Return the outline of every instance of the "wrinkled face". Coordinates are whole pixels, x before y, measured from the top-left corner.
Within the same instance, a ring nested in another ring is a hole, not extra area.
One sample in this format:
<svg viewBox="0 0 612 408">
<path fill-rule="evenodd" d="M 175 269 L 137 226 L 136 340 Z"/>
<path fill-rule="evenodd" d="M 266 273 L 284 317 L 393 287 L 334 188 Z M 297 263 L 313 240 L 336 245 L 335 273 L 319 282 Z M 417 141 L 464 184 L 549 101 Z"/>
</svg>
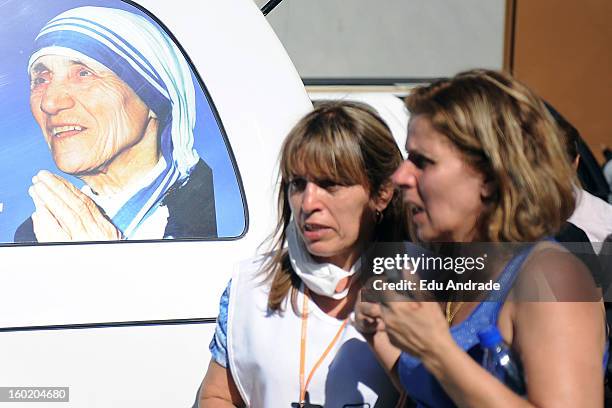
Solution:
<svg viewBox="0 0 612 408">
<path fill-rule="evenodd" d="M 293 216 L 301 236 L 309 253 L 316 259 L 322 262 L 330 262 L 342 268 L 348 268 L 356 261 L 363 249 L 363 245 L 372 237 L 375 221 L 374 215 L 375 205 L 370 199 L 368 191 L 361 185 L 341 186 L 325 180 L 312 180 L 305 177 L 294 177 L 289 184 L 289 200 Z"/>
<path fill-rule="evenodd" d="M 149 109 L 135 93 L 120 79 L 112 72 L 101 65 L 91 66 L 64 56 L 49 55 L 38 58 L 34 63 L 30 72 L 31 86 L 30 103 L 32 112 L 42 131 L 56 164 L 60 170 L 72 174 L 95 174 L 102 171 L 142 139 L 148 120 Z"/>
<path fill-rule="evenodd" d="M 412 220 L 419 240 L 426 242 L 464 242 L 476 239 L 477 219 L 485 208 L 481 197 L 486 196 L 484 177 L 464 161 L 460 153 L 445 136 L 434 129 L 429 119 L 422 115 L 416 115 L 410 120 L 406 145 L 408 159 L 401 164 L 392 177 L 393 182 L 403 190 L 404 198 L 412 213 Z"/>
</svg>

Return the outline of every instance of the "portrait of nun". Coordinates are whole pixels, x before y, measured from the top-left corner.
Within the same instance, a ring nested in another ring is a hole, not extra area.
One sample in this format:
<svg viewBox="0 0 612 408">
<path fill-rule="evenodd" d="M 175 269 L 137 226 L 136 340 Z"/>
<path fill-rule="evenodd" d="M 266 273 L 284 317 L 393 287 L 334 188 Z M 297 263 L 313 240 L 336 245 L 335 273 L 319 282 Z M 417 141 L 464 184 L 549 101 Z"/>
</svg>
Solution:
<svg viewBox="0 0 612 408">
<path fill-rule="evenodd" d="M 28 65 L 30 81 L 30 108 L 58 170 L 84 181 L 80 190 L 60 175 L 43 170 L 36 174 L 28 191 L 36 208 L 33 214 L 18 227 L 15 233 L 15 242 L 55 242 L 217 237 L 212 171 L 193 148 L 196 113 L 194 86 L 189 66 L 178 48 L 167 35 L 143 17 L 123 10 L 101 7 L 79 7 L 64 12 L 51 19 L 38 34 Z"/>
</svg>

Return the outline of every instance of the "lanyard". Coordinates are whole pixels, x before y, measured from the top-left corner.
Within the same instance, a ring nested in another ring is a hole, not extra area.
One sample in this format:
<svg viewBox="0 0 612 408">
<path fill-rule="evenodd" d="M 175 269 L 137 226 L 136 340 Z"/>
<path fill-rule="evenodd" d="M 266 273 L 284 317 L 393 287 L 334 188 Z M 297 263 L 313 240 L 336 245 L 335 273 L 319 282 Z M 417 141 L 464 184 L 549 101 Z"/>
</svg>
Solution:
<svg viewBox="0 0 612 408">
<path fill-rule="evenodd" d="M 304 384 L 306 344 L 308 313 L 308 288 L 304 285 L 304 295 L 302 313 L 301 340 L 300 343 L 300 366 L 299 370 L 300 388 L 300 397 L 299 402 L 304 403 L 305 401 L 306 391 L 315 371 L 316 371 L 325 358 L 329 353 L 339 338 L 347 323 L 348 319 L 345 319 L 337 332 L 325 350 L 311 370 L 305 383 Z"/>
</svg>

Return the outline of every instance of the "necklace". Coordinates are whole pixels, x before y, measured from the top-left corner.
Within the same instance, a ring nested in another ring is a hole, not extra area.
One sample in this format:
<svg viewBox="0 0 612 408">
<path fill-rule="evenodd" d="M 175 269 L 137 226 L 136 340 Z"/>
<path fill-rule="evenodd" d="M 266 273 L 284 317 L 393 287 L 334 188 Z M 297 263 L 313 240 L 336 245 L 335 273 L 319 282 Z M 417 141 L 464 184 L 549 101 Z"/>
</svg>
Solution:
<svg viewBox="0 0 612 408">
<path fill-rule="evenodd" d="M 452 311 L 452 306 L 453 302 L 449 300 L 446 304 L 446 313 L 445 313 L 448 324 L 451 326 L 453 320 L 456 315 L 463 305 L 465 303 L 462 301 L 458 302 L 456 307 L 454 311 Z"/>
<path fill-rule="evenodd" d="M 307 390 L 309 384 L 314 374 L 340 337 L 346 326 L 348 321 L 348 318 L 344 320 L 340 327 L 326 349 L 315 364 L 311 370 L 306 381 L 304 381 L 305 373 L 305 361 L 306 347 L 308 308 L 308 288 L 304 287 L 304 296 L 302 312 L 301 343 L 300 341 L 300 370 L 299 374 L 300 386 L 300 398 L 298 403 L 294 403 L 296 407 L 315 407 L 309 401 Z"/>
</svg>

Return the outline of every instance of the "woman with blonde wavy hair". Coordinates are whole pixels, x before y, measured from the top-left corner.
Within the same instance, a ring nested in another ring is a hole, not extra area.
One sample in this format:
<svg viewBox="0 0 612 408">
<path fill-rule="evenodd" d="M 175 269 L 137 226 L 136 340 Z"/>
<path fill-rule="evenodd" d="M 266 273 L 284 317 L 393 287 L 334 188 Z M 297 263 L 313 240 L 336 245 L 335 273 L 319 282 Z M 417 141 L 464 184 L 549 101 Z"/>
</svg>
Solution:
<svg viewBox="0 0 612 408">
<path fill-rule="evenodd" d="M 322 104 L 300 121 L 287 136 L 282 149 L 280 164 L 281 181 L 278 198 L 279 217 L 274 248 L 272 253 L 241 263 L 222 297 L 215 336 L 211 344 L 212 359 L 200 391 L 200 407 L 244 406 L 257 407 L 334 407 L 353 406 L 392 407 L 397 403 L 398 393 L 361 335 L 347 320 L 354 307 L 359 291 L 368 275 L 360 267 L 363 252 L 375 241 L 400 241 L 407 232 L 402 198 L 391 182 L 391 176 L 401 161 L 401 154 L 387 126 L 372 110 L 361 104 L 343 102 Z"/>
<path fill-rule="evenodd" d="M 414 90 L 405 101 L 411 115 L 406 143 L 408 158 L 395 172 L 392 180 L 404 191 L 404 199 L 412 215 L 411 226 L 415 240 L 423 244 L 492 242 L 508 244 L 525 243 L 517 253 L 491 266 L 492 276 L 502 289 L 467 302 L 462 293 L 453 292 L 440 302 L 404 302 L 358 303 L 356 307 L 356 325 L 363 333 L 379 335 L 374 350 L 419 407 L 594 407 L 603 405 L 603 366 L 607 359 L 604 309 L 589 272 L 581 262 L 551 239 L 574 210 L 573 186 L 575 175 L 565 154 L 558 130 L 540 98 L 506 73 L 474 69 Z M 521 389 L 521 379 L 490 372 L 483 368 L 485 333 L 497 332 L 513 351 L 516 365 L 523 364 L 526 388 Z M 535 282 L 545 282 L 553 295 L 546 297 L 533 297 Z"/>
</svg>

